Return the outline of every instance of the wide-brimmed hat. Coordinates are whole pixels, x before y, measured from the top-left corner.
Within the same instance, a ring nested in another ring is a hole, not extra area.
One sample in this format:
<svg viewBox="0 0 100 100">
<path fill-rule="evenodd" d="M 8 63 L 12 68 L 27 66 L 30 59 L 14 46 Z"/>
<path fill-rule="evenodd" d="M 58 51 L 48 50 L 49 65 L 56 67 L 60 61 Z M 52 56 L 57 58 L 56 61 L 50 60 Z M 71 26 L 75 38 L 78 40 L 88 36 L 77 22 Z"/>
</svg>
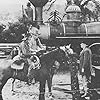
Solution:
<svg viewBox="0 0 100 100">
<path fill-rule="evenodd" d="M 66 49 L 70 49 L 71 48 L 71 44 L 70 44 L 66 46 Z"/>
<path fill-rule="evenodd" d="M 89 46 L 87 44 L 83 43 L 79 44 L 83 46 Z"/>
</svg>

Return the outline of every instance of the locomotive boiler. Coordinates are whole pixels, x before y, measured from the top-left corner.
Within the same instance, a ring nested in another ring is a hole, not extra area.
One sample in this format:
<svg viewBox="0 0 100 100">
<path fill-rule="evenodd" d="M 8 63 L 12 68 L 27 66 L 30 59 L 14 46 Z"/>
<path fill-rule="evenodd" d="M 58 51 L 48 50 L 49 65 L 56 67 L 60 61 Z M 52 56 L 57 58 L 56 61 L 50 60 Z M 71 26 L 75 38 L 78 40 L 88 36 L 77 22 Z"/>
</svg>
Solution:
<svg viewBox="0 0 100 100">
<path fill-rule="evenodd" d="M 95 43 L 93 42 L 98 42 L 100 41 L 99 37 L 100 39 L 100 22 L 83 22 L 82 18 L 81 17 L 81 10 L 77 5 L 73 4 L 71 5 L 66 9 L 66 13 L 63 18 L 62 20 L 57 22 L 58 21 L 54 19 L 56 18 L 51 19 L 50 22 L 43 25 L 40 25 L 40 31 L 41 33 L 40 38 L 41 38 L 46 41 L 47 41 L 46 43 L 55 45 L 59 44 L 60 45 L 64 45 L 69 43 L 76 44 L 84 41 L 88 44 Z"/>
</svg>

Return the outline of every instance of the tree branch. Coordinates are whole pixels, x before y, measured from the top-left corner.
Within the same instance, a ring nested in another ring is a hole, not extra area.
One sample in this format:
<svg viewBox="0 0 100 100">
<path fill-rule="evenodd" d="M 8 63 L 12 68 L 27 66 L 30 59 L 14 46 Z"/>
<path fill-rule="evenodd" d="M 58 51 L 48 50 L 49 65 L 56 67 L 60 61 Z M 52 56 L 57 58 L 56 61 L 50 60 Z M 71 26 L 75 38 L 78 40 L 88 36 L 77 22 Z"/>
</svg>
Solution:
<svg viewBox="0 0 100 100">
<path fill-rule="evenodd" d="M 88 4 L 89 1 L 92 1 L 90 0 L 85 1 L 82 5 L 79 6 L 83 7 Z"/>
<path fill-rule="evenodd" d="M 57 0 L 54 0 L 47 9 L 44 10 L 44 12 L 47 11 L 49 11 L 53 5 L 56 1 Z M 49 0 L 51 1 L 53 0 Z"/>
</svg>

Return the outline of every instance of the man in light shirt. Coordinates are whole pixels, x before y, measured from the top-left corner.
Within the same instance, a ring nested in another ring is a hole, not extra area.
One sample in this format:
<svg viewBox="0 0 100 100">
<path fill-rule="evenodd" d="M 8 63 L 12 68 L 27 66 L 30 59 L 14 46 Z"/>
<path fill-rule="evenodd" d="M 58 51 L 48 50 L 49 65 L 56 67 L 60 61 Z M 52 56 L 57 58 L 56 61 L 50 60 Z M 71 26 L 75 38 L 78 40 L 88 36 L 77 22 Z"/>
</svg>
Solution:
<svg viewBox="0 0 100 100">
<path fill-rule="evenodd" d="M 82 49 L 82 51 L 80 53 L 80 74 L 82 75 L 83 87 L 85 92 L 84 95 L 81 96 L 84 97 L 87 95 L 90 82 L 91 82 L 91 78 L 92 64 L 92 53 L 89 47 L 87 47 L 88 45 L 84 43 L 81 43 L 80 45 Z"/>
<path fill-rule="evenodd" d="M 31 38 L 29 43 L 30 45 L 30 50 L 33 52 L 37 52 L 41 50 L 45 50 L 45 48 L 42 44 L 39 38 L 40 33 L 39 28 L 39 26 L 34 24 L 35 23 L 33 23 L 29 31 L 30 35 L 31 33 Z"/>
</svg>

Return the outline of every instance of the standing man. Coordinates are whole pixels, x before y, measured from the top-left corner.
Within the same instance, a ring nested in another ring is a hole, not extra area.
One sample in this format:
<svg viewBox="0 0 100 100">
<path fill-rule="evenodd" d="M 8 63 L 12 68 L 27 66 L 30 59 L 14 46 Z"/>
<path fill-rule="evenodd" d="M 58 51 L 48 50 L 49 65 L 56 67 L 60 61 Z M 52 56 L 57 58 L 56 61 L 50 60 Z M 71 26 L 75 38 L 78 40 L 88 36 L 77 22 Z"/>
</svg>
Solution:
<svg viewBox="0 0 100 100">
<path fill-rule="evenodd" d="M 33 22 L 33 8 L 32 10 L 31 5 L 28 1 L 27 6 L 27 8 L 25 10 L 25 15 L 27 19 L 29 22 Z"/>
<path fill-rule="evenodd" d="M 88 91 L 88 86 L 91 81 L 91 77 L 92 63 L 91 58 L 92 54 L 90 48 L 89 49 L 85 43 L 81 43 L 80 45 L 83 50 L 80 52 L 80 74 L 82 75 L 83 87 L 84 91 L 85 91 L 84 95 L 81 96 L 84 97 L 87 95 Z"/>
</svg>

